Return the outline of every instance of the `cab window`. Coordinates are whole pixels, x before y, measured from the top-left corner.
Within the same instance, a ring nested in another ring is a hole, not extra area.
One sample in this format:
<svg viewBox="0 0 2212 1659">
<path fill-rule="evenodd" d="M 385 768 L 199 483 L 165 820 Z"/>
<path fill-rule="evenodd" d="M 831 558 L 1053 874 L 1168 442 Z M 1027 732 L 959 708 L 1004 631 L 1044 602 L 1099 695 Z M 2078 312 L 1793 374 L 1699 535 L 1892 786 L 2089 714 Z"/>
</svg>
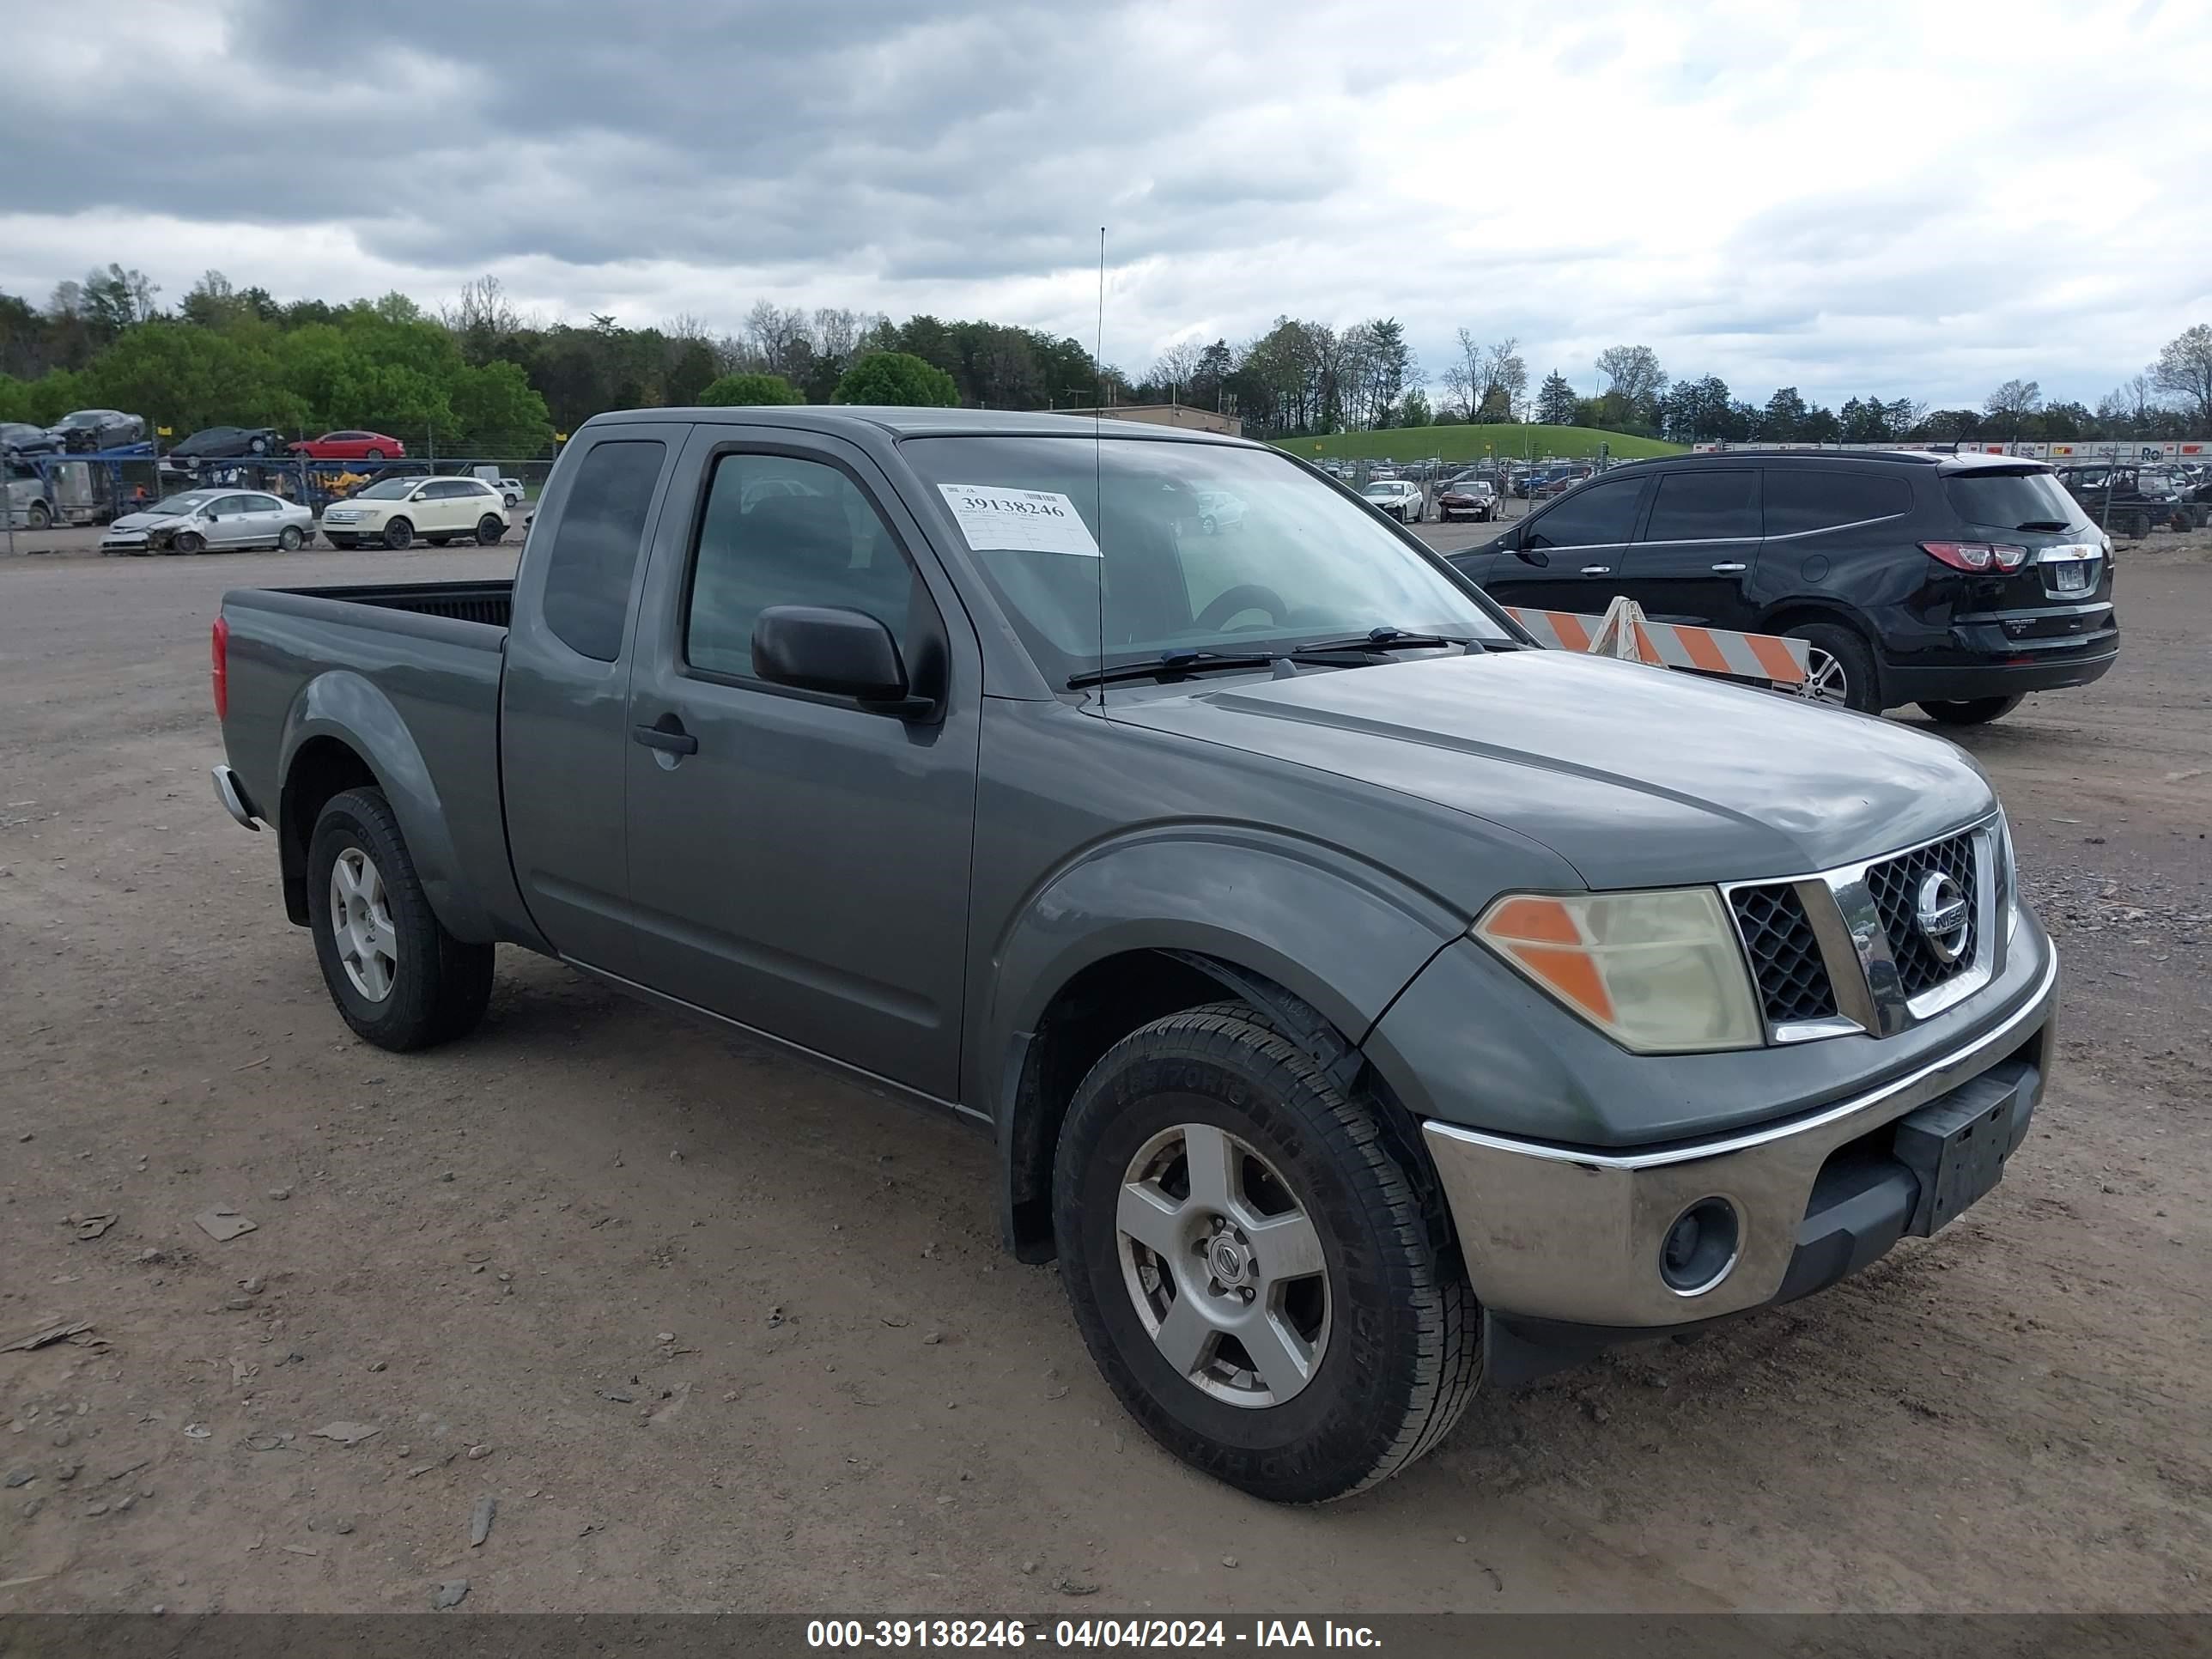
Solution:
<svg viewBox="0 0 2212 1659">
<path fill-rule="evenodd" d="M 685 659 L 692 667 L 716 675 L 752 679 L 751 634 L 762 611 L 774 605 L 797 605 L 858 610 L 885 624 L 908 661 L 916 575 L 872 502 L 843 471 L 824 463 L 783 455 L 732 453 L 717 461 L 698 535 L 685 627 Z"/>
</svg>

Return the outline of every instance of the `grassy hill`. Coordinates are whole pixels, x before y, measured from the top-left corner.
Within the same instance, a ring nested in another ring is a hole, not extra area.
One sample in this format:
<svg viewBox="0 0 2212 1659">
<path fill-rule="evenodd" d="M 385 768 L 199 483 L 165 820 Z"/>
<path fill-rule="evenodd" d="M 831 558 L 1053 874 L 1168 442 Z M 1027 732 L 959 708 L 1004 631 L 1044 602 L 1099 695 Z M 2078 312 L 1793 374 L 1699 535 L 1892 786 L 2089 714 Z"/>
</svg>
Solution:
<svg viewBox="0 0 2212 1659">
<path fill-rule="evenodd" d="M 1276 441 L 1279 446 L 1310 461 L 1334 458 L 1378 460 L 1387 458 L 1402 463 L 1437 457 L 1449 462 L 1476 462 L 1488 456 L 1577 459 L 1596 455 L 1601 443 L 1614 458 L 1636 459 L 1679 453 L 1683 447 L 1630 434 L 1573 426 L 1497 424 L 1401 428 Z"/>
</svg>

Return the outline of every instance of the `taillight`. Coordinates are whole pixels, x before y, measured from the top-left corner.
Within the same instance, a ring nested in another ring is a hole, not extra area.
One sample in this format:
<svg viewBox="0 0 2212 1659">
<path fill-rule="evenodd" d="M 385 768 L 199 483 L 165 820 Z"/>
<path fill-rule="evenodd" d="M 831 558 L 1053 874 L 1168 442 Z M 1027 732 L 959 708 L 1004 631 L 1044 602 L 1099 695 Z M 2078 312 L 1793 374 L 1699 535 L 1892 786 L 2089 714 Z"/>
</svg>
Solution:
<svg viewBox="0 0 2212 1659">
<path fill-rule="evenodd" d="M 2027 549 L 2015 545 L 1978 543 L 1924 542 L 1920 544 L 1924 551 L 1940 562 L 1962 571 L 1980 574 L 1994 570 L 2008 572 L 2018 570 L 2027 559 Z"/>
<path fill-rule="evenodd" d="M 227 620 L 219 615 L 212 625 L 210 643 L 211 688 L 215 709 L 219 720 L 228 719 L 228 650 L 229 630 Z"/>
</svg>

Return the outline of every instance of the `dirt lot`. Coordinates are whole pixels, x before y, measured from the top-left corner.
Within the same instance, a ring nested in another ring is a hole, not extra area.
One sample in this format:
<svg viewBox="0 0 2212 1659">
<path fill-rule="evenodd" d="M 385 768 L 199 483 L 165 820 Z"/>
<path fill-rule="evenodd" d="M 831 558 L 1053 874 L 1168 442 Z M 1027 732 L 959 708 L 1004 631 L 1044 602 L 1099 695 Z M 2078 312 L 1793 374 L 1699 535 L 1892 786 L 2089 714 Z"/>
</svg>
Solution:
<svg viewBox="0 0 2212 1659">
<path fill-rule="evenodd" d="M 468 1580 L 467 1608 L 881 1610 L 2206 1609 L 2212 1558 L 2212 1142 L 2205 1024 L 2212 958 L 2211 544 L 2163 537 L 2123 556 L 2124 664 L 2095 689 L 2042 697 L 1968 741 L 2013 808 L 2026 878 L 2068 958 L 2061 1075 L 2007 1182 L 1964 1220 L 1819 1299 L 1479 1402 L 1446 1449 L 1382 1490 L 1320 1512 L 1270 1510 L 1171 1464 L 1125 1421 L 1084 1354 L 1051 1272 L 997 1254 L 987 1146 L 968 1133 L 618 999 L 546 961 L 507 952 L 486 1027 L 464 1046 L 405 1060 L 354 1042 L 326 1004 L 306 936 L 283 920 L 270 839 L 239 831 L 210 799 L 205 625 L 226 585 L 501 574 L 507 552 L 108 562 L 81 554 L 0 562 L 0 1341 L 51 1322 L 90 1322 L 77 1338 L 0 1356 L 0 1609 L 420 1609 L 440 1582 Z M 192 1218 L 228 1205 L 257 1230 L 218 1244 Z M 469 1546 L 471 1511 L 496 1498 L 489 1540 Z"/>
</svg>

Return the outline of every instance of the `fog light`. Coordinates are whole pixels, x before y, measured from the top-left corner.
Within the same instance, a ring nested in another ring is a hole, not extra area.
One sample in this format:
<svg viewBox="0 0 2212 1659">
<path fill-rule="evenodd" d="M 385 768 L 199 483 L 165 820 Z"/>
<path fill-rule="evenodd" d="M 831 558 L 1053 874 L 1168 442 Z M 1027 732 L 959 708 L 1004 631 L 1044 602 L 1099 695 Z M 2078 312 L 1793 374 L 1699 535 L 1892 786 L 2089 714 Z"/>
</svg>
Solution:
<svg viewBox="0 0 2212 1659">
<path fill-rule="evenodd" d="M 1717 1285 L 1732 1269 L 1739 1255 L 1740 1227 L 1736 1208 L 1726 1199 L 1709 1196 L 1690 1206 L 1668 1230 L 1660 1252 L 1660 1275 L 1670 1289 L 1683 1296 L 1699 1294 Z"/>
</svg>

